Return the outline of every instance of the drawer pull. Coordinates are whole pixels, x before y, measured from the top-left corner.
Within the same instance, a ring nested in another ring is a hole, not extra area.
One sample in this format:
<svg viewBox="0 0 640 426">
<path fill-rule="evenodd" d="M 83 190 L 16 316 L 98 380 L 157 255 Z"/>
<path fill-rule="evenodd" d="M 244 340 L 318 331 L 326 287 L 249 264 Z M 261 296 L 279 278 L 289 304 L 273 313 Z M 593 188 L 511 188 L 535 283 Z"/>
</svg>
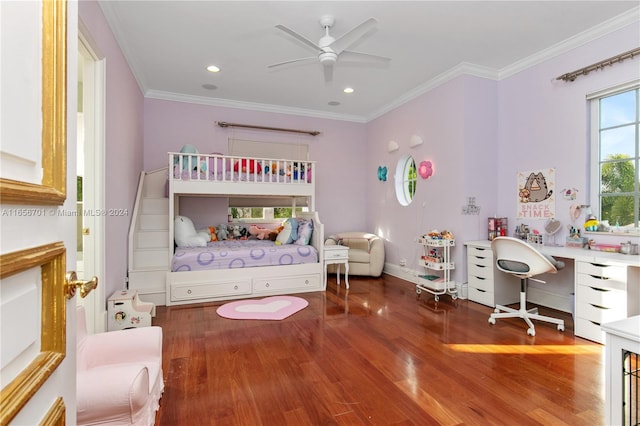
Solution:
<svg viewBox="0 0 640 426">
<path fill-rule="evenodd" d="M 473 256 L 477 259 L 481 259 L 482 260 L 486 259 L 486 257 L 478 256 Z"/>
<path fill-rule="evenodd" d="M 192 290 L 190 289 L 188 290 L 187 291 L 188 294 L 192 294 Z"/>
<path fill-rule="evenodd" d="M 604 306 L 603 306 L 592 304 L 591 303 L 589 304 L 595 308 L 600 309 L 612 309 Z"/>
<path fill-rule="evenodd" d="M 599 326 L 602 324 L 594 321 L 588 320 L 593 324 Z"/>
<path fill-rule="evenodd" d="M 479 289 L 476 288 L 475 290 L 479 292 L 485 293 L 486 291 L 487 290 Z"/>
<path fill-rule="evenodd" d="M 600 276 L 589 274 L 592 278 L 602 280 L 607 280 L 611 278 Z"/>
<path fill-rule="evenodd" d="M 485 280 L 486 278 L 476 276 L 474 277 L 480 280 Z"/>
<path fill-rule="evenodd" d="M 234 290 L 238 290 L 239 286 L 238 288 L 238 285 L 234 285 Z"/>
<path fill-rule="evenodd" d="M 270 285 L 271 284 L 267 283 L 266 282 L 265 287 L 269 288 L 267 287 L 270 287 Z"/>
<path fill-rule="evenodd" d="M 611 290 L 599 288 L 593 287 L 590 286 L 591 289 L 595 291 L 603 292 L 607 292 L 611 291 Z"/>
<path fill-rule="evenodd" d="M 309 285 L 307 284 L 309 284 L 309 280 L 307 280 L 309 279 L 305 280 L 305 284 Z"/>
</svg>

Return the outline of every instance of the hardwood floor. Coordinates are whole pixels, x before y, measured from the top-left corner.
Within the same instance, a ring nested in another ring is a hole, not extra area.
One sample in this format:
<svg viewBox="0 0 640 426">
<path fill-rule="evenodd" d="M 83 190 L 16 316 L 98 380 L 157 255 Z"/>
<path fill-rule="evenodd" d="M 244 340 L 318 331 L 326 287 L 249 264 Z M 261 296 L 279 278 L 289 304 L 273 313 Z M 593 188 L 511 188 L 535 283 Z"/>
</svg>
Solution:
<svg viewBox="0 0 640 426">
<path fill-rule="evenodd" d="M 536 337 L 527 336 L 525 323 L 519 319 L 502 319 L 492 326 L 487 321 L 492 308 L 443 295 L 438 303 L 424 291 L 417 301 L 413 284 L 384 274 L 380 279 L 350 277 L 351 290 L 335 286 L 335 276 L 330 276 L 327 292 L 298 295 L 310 301 L 307 308 L 282 321 L 229 320 L 217 316 L 216 309 L 221 303 L 158 308 L 153 323 L 164 329 L 163 367 L 166 385 L 155 425 L 486 425 L 601 425 L 604 421 L 604 399 L 603 346 L 573 336 L 573 322 L 569 314 L 540 308 L 542 314 L 554 314 L 566 320 L 566 330 L 560 333 L 553 324 L 536 322 Z"/>
</svg>

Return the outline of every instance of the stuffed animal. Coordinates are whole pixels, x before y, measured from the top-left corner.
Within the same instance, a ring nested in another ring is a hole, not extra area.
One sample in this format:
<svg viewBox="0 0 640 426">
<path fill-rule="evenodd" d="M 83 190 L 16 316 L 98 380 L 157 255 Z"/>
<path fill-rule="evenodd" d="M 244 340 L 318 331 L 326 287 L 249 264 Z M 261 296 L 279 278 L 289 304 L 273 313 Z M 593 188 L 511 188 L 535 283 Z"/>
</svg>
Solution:
<svg viewBox="0 0 640 426">
<path fill-rule="evenodd" d="M 178 164 L 180 160 L 180 157 L 182 157 L 182 170 L 187 172 L 190 168 L 189 166 L 191 163 L 191 169 L 196 171 L 198 167 L 199 157 L 196 155 L 188 156 L 187 154 L 182 156 L 174 156 L 174 164 Z M 189 154 L 197 154 L 199 153 L 198 149 L 194 146 L 190 144 L 184 144 L 180 150 L 180 153 Z M 200 168 L 200 172 L 206 172 L 207 168 L 207 164 L 206 161 L 201 161 Z"/>
<path fill-rule="evenodd" d="M 267 239 L 269 239 L 269 236 L 272 232 L 272 230 L 265 228 L 259 227 L 256 225 L 251 225 L 249 228 L 249 233 L 250 235 L 255 237 L 260 240 Z"/>
<path fill-rule="evenodd" d="M 210 241 L 215 242 L 213 241 L 218 241 L 218 239 L 215 226 L 214 228 L 213 226 L 209 227 L 210 239 Z"/>
<path fill-rule="evenodd" d="M 216 229 L 216 233 L 219 241 L 227 240 L 228 238 L 227 224 L 220 224 Z"/>
<path fill-rule="evenodd" d="M 246 174 L 248 170 L 249 173 L 262 173 L 262 168 L 261 163 L 255 160 L 249 160 L 247 169 L 247 160 L 243 158 L 240 162 L 241 171 Z M 239 168 L 238 161 L 234 165 L 234 172 L 238 172 Z"/>
<path fill-rule="evenodd" d="M 283 229 L 278 235 L 276 239 L 276 245 L 290 244 L 298 239 L 297 231 L 298 229 L 298 224 L 297 219 L 293 218 L 287 218 L 283 223 Z"/>
<path fill-rule="evenodd" d="M 188 217 L 182 216 L 176 216 L 174 223 L 174 234 L 175 242 L 178 247 L 205 247 L 210 239 L 210 235 L 208 231 L 196 231 L 194 224 Z"/>
</svg>

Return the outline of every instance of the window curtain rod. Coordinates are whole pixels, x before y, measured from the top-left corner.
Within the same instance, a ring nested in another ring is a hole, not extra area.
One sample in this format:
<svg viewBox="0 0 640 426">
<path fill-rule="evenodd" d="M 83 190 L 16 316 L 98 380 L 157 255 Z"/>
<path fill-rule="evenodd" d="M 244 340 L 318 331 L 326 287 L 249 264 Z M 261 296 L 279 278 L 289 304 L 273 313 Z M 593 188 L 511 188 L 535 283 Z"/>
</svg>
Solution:
<svg viewBox="0 0 640 426">
<path fill-rule="evenodd" d="M 229 127 L 234 127 L 265 130 L 274 131 L 290 132 L 308 134 L 314 136 L 320 135 L 320 131 L 312 131 L 291 129 L 260 126 L 242 124 L 225 122 L 215 122 L 219 126 L 224 128 Z"/>
<path fill-rule="evenodd" d="M 640 55 L 640 48 L 636 48 L 631 50 L 585 67 L 579 69 L 572 72 L 566 73 L 556 78 L 556 80 L 562 80 L 566 82 L 571 82 L 575 80 L 578 76 L 585 75 L 593 71 L 604 69 L 605 66 L 611 66 L 615 63 L 619 63 L 627 59 L 633 59 L 634 56 Z"/>
</svg>

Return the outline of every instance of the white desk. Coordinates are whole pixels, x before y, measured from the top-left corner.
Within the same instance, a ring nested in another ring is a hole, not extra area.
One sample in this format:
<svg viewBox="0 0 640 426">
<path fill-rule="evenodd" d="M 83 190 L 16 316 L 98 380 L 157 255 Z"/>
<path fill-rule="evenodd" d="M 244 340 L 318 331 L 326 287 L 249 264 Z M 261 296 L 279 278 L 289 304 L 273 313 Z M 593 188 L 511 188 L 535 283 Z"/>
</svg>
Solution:
<svg viewBox="0 0 640 426">
<path fill-rule="evenodd" d="M 601 328 L 601 324 L 640 314 L 640 256 L 555 246 L 532 245 L 542 253 L 574 262 L 573 284 L 572 288 L 575 298 L 574 334 L 600 343 L 605 342 L 605 335 Z M 488 288 L 487 293 L 496 295 L 496 297 L 508 287 L 505 283 L 501 272 L 494 270 L 492 281 L 484 280 Z M 481 249 L 485 251 L 487 258 L 491 257 L 489 264 L 494 267 L 495 262 L 491 249 L 491 242 L 487 240 L 466 242 L 468 253 L 473 249 Z M 549 293 L 553 293 L 554 288 L 551 281 L 545 288 Z M 475 277 L 469 276 L 469 298 L 473 300 L 472 296 L 471 279 Z M 475 265 L 468 266 L 469 275 L 473 273 Z M 494 285 L 503 287 L 494 291 Z M 563 297 L 570 296 L 557 294 Z"/>
<path fill-rule="evenodd" d="M 324 284 L 326 289 L 327 277 L 327 266 L 331 264 L 337 264 L 337 268 L 336 272 L 337 276 L 337 285 L 340 286 L 340 265 L 345 264 L 345 276 L 346 288 L 349 289 L 348 274 L 349 270 L 348 257 L 349 247 L 341 245 L 324 245 Z"/>
</svg>

